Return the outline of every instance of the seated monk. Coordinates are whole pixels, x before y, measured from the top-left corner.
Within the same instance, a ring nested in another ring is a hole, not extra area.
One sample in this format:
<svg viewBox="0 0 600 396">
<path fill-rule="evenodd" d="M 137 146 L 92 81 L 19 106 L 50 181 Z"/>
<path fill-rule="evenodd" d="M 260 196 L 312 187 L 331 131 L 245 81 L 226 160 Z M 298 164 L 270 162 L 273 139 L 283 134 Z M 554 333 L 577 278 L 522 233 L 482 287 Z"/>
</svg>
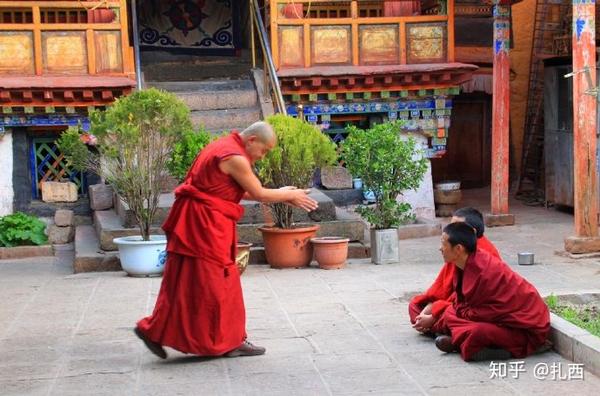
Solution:
<svg viewBox="0 0 600 396">
<path fill-rule="evenodd" d="M 412 298 L 409 304 L 409 314 L 411 322 L 416 330 L 425 334 L 434 335 L 439 330 L 436 325 L 437 321 L 441 316 L 446 308 L 451 305 L 454 300 L 455 296 L 453 285 L 453 280 L 456 266 L 450 262 L 446 262 L 442 267 L 436 279 L 426 292 Z M 493 244 L 483 235 L 485 230 L 484 222 L 482 214 L 476 209 L 471 207 L 464 207 L 455 211 L 451 219 L 451 223 L 458 222 L 464 222 L 471 226 L 475 231 L 477 238 L 477 247 L 487 251 L 492 255 L 500 258 L 499 252 Z"/>
<path fill-rule="evenodd" d="M 445 335 L 438 336 L 435 341 L 436 347 L 445 352 L 459 351 L 464 360 L 486 360 L 516 358 L 523 358 L 548 346 L 547 339 L 550 328 L 550 320 L 548 308 L 536 289 L 500 259 L 477 247 L 477 241 L 471 227 L 465 223 L 460 222 L 447 225 L 443 231 L 440 250 L 446 262 L 452 262 L 457 268 L 454 275 L 453 285 L 456 292 L 456 300 L 444 312 L 437 325 Z"/>
</svg>

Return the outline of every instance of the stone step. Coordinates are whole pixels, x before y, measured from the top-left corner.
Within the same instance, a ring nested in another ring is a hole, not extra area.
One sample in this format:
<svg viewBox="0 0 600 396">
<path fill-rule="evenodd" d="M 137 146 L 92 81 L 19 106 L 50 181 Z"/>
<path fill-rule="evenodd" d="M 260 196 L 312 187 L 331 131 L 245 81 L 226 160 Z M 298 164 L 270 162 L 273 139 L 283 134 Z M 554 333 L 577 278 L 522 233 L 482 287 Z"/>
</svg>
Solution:
<svg viewBox="0 0 600 396">
<path fill-rule="evenodd" d="M 241 79 L 246 78 L 249 74 L 252 66 L 249 61 L 237 61 L 229 57 L 206 57 L 204 61 L 198 62 L 190 62 L 178 61 L 144 64 L 143 74 L 146 81 L 189 81 L 191 82 L 217 78 L 224 79 L 230 78 Z"/>
<path fill-rule="evenodd" d="M 333 200 L 328 197 L 318 189 L 312 189 L 310 195 L 314 199 L 318 202 L 319 206 L 317 210 L 308 213 L 300 209 L 294 209 L 294 219 L 299 222 L 313 222 L 336 220 L 336 208 Z M 244 207 L 244 215 L 238 223 L 241 224 L 270 222 L 265 218 L 265 214 L 269 214 L 268 210 L 263 209 L 260 204 L 254 201 L 247 201 L 243 200 L 240 204 Z M 174 201 L 174 197 L 173 193 L 164 193 L 160 196 L 158 209 L 152 225 L 160 226 L 165 220 Z M 121 198 L 116 200 L 116 210 L 121 220 L 121 224 L 126 228 L 135 227 L 137 223 L 133 214 L 126 203 Z"/>
<path fill-rule="evenodd" d="M 245 108 L 249 108 L 257 106 L 257 94 L 253 82 L 249 80 L 217 80 L 215 81 L 191 82 L 150 82 L 148 85 L 174 93 L 189 106 L 191 111 Z"/>
<path fill-rule="evenodd" d="M 257 105 L 256 107 L 246 108 L 237 108 L 217 110 L 213 110 L 191 111 L 191 119 L 194 125 L 201 125 L 206 129 L 210 131 L 219 133 L 224 131 L 228 132 L 234 129 L 242 130 L 253 123 L 261 119 L 261 113 L 260 109 Z"/>
<path fill-rule="evenodd" d="M 139 235 L 139 230 L 137 227 L 133 228 L 126 228 L 121 225 L 121 221 L 115 210 L 94 211 L 94 222 L 96 230 L 100 243 L 100 249 L 106 251 L 113 251 L 117 250 L 116 245 L 112 242 L 113 238 L 127 236 Z M 352 241 L 360 241 L 364 240 L 364 222 L 357 220 L 350 219 L 346 220 L 340 220 L 316 222 L 320 227 L 317 236 L 337 236 L 349 238 Z M 262 245 L 262 235 L 258 229 L 265 224 L 238 224 L 237 230 L 239 240 L 249 242 L 256 245 Z M 160 227 L 153 227 L 150 233 L 157 234 L 165 234 Z"/>
<path fill-rule="evenodd" d="M 115 252 L 105 252 L 100 249 L 99 242 L 96 231 L 92 225 L 81 225 L 76 227 L 75 236 L 75 256 L 73 264 L 74 273 L 88 272 L 109 271 L 122 271 L 118 254 Z"/>
</svg>

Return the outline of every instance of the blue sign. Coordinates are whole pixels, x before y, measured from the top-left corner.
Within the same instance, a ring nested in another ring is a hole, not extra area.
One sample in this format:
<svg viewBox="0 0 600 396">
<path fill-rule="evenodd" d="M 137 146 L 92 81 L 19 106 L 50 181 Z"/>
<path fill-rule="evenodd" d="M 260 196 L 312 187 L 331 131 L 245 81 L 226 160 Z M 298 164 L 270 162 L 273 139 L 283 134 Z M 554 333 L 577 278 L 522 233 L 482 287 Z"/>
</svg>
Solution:
<svg viewBox="0 0 600 396">
<path fill-rule="evenodd" d="M 0 116 L 0 127 L 4 128 L 7 127 L 17 127 L 40 126 L 74 126 L 81 125 L 83 130 L 88 131 L 90 127 L 89 117 L 83 115 L 59 114 L 35 115 L 17 115 L 12 114 Z"/>
</svg>

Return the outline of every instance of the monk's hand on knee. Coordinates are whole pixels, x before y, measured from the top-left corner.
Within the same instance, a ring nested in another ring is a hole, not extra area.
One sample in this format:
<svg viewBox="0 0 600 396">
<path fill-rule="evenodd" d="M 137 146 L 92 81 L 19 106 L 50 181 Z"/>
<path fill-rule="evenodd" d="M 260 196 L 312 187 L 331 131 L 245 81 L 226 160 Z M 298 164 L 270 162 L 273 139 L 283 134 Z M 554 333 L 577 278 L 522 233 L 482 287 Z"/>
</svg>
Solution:
<svg viewBox="0 0 600 396">
<path fill-rule="evenodd" d="M 435 318 L 430 314 L 426 314 L 420 313 L 416 318 L 415 323 L 413 326 L 416 330 L 422 332 L 429 331 L 435 322 Z"/>
</svg>

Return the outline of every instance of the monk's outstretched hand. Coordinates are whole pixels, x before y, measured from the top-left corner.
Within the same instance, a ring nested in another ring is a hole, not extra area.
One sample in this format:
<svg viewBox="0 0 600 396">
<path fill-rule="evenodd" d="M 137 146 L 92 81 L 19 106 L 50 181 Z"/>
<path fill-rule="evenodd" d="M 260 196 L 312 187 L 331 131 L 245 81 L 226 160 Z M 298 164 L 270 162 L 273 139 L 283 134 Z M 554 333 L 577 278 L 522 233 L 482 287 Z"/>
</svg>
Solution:
<svg viewBox="0 0 600 396">
<path fill-rule="evenodd" d="M 290 197 L 287 202 L 287 203 L 291 205 L 305 210 L 308 212 L 317 209 L 318 205 L 317 201 L 307 195 L 310 193 L 310 189 L 298 189 L 294 187 L 283 187 L 289 190 Z"/>
</svg>

